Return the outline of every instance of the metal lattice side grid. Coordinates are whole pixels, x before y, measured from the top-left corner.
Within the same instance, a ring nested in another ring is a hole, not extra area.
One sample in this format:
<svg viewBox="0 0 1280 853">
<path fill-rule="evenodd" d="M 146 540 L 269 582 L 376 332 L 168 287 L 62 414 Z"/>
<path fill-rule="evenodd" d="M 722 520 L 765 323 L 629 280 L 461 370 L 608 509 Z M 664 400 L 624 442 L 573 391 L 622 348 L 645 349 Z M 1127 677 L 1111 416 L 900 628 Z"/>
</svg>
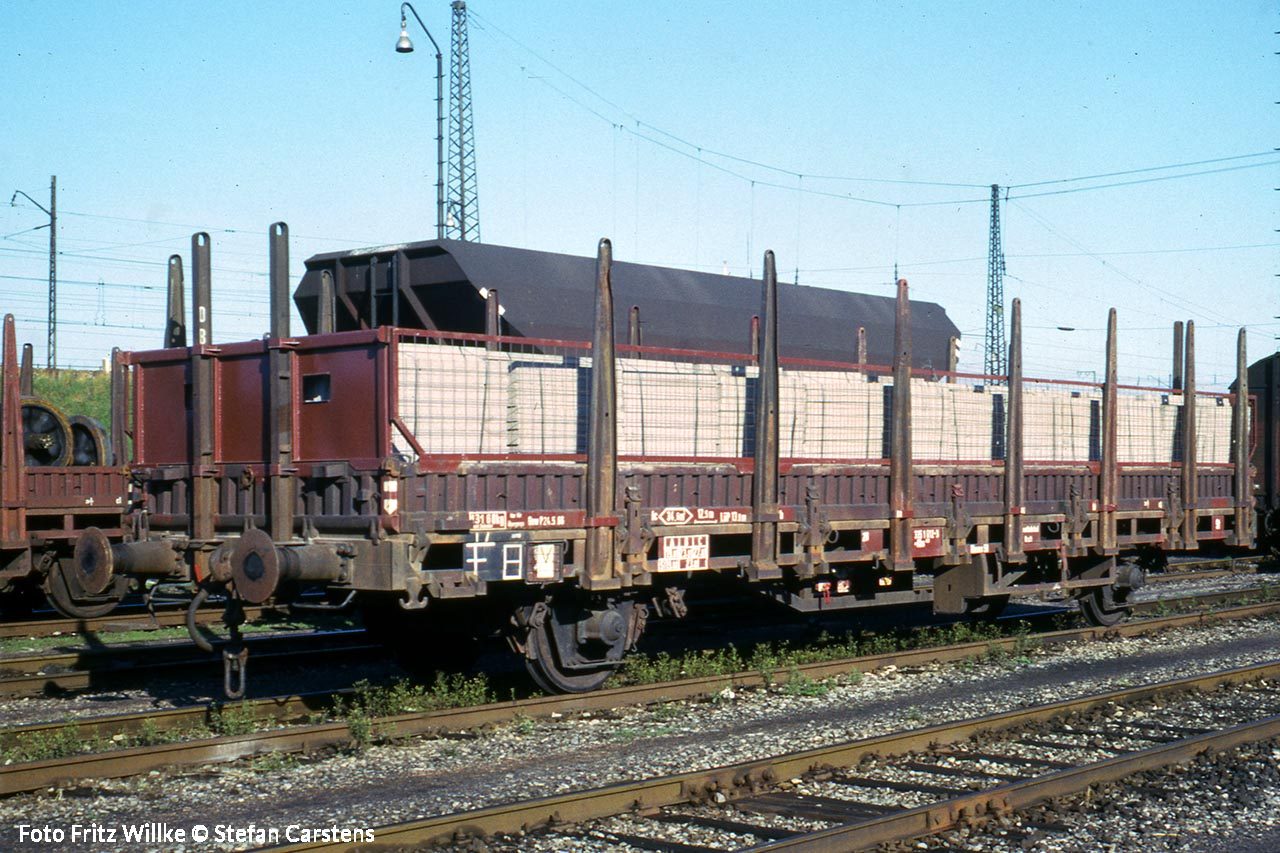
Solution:
<svg viewBox="0 0 1280 853">
<path fill-rule="evenodd" d="M 1163 394 L 1159 392 L 1128 391 L 1117 395 L 1117 461 L 1123 464 L 1149 463 L 1164 464 L 1175 462 L 1175 449 L 1180 438 L 1179 423 L 1183 401 L 1180 395 Z"/>
<path fill-rule="evenodd" d="M 1003 388 L 967 383 L 949 383 L 920 379 L 912 379 L 912 457 L 918 461 L 987 461 L 1003 457 L 1005 392 Z"/>
<path fill-rule="evenodd" d="M 1232 406 L 1233 399 L 1232 395 L 1205 393 L 1201 392 L 1196 395 L 1197 462 L 1208 464 L 1231 464 L 1231 440 Z"/>
<path fill-rule="evenodd" d="M 1101 459 L 1102 393 L 1097 385 L 1048 383 L 1026 380 L 1023 387 L 1024 427 L 1023 452 L 1028 464 L 1045 463 L 1061 463 L 1084 464 Z"/>
<path fill-rule="evenodd" d="M 397 412 L 425 454 L 578 458 L 586 452 L 592 364 L 587 345 L 480 338 L 461 340 L 422 334 L 405 338 L 399 347 Z M 618 453 L 623 459 L 748 459 L 753 452 L 758 372 L 754 365 L 712 355 L 630 347 L 618 360 Z M 886 457 L 894 388 L 888 377 L 872 372 L 826 365 L 786 368 L 780 374 L 780 449 L 783 458 L 879 464 Z M 975 380 L 934 376 L 912 378 L 912 458 L 918 463 L 990 463 L 1005 459 L 1009 389 Z M 1102 392 L 1097 385 L 1026 380 L 1023 397 L 1023 456 L 1028 464 L 1086 464 L 1101 460 Z M 1181 460 L 1183 397 L 1158 390 L 1126 389 L 1117 397 L 1117 463 L 1169 465 Z M 1197 459 L 1203 463 L 1222 464 L 1230 461 L 1232 407 L 1226 395 L 1197 394 Z"/>
</svg>

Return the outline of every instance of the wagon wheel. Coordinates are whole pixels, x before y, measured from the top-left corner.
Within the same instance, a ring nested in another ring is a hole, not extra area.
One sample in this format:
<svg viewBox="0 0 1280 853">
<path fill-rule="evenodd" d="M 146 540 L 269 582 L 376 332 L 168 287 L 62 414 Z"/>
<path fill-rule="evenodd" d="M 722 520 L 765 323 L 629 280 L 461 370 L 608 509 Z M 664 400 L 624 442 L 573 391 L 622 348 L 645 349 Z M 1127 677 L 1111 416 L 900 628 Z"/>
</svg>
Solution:
<svg viewBox="0 0 1280 853">
<path fill-rule="evenodd" d="M 1081 595 L 1078 599 L 1081 611 L 1086 621 L 1096 627 L 1111 627 L 1124 620 L 1129 612 L 1122 603 L 1115 600 L 1115 594 L 1112 586 L 1102 586 L 1094 589 Z"/>
<path fill-rule="evenodd" d="M 109 449 L 109 443 L 106 431 L 98 421 L 87 416 L 77 415 L 69 419 L 72 438 L 72 446 L 69 464 L 77 466 L 99 466 L 107 464 Z"/>
<path fill-rule="evenodd" d="M 1259 513 L 1258 539 L 1259 545 L 1270 557 L 1272 561 L 1280 561 L 1280 508 L 1271 510 L 1268 514 Z M 1266 570 L 1275 571 L 1278 567 L 1274 565 Z"/>
<path fill-rule="evenodd" d="M 45 582 L 46 598 L 53 608 L 68 618 L 89 619 L 106 615 L 116 608 L 129 589 L 130 579 L 125 576 L 115 576 L 102 594 L 93 595 L 86 593 L 74 571 L 63 567 L 68 565 L 62 561 L 55 561 L 48 570 Z"/>
<path fill-rule="evenodd" d="M 550 693 L 583 693 L 598 690 L 617 669 L 620 662 L 619 643 L 626 643 L 623 636 L 601 642 L 590 642 L 576 647 L 578 661 L 565 661 L 561 645 L 576 633 L 577 622 L 571 618 L 577 614 L 572 609 L 553 605 L 535 605 L 523 609 L 522 620 L 528 627 L 525 642 L 524 660 L 527 671 L 538 686 Z M 609 648 L 615 649 L 616 659 L 609 659 Z M 561 642 L 557 644 L 556 633 L 560 635 Z"/>
<path fill-rule="evenodd" d="M 531 630 L 528 639 L 533 657 L 525 656 L 525 666 L 535 683 L 548 693 L 557 694 L 590 692 L 599 689 L 615 671 L 615 667 L 606 665 L 598 669 L 578 670 L 566 670 L 561 663 L 554 644 L 545 628 Z"/>
<path fill-rule="evenodd" d="M 64 416 L 50 404 L 39 399 L 25 398 L 22 404 L 23 435 L 25 450 L 25 464 L 30 467 L 55 467 L 67 464 L 72 445 L 71 428 Z"/>
</svg>

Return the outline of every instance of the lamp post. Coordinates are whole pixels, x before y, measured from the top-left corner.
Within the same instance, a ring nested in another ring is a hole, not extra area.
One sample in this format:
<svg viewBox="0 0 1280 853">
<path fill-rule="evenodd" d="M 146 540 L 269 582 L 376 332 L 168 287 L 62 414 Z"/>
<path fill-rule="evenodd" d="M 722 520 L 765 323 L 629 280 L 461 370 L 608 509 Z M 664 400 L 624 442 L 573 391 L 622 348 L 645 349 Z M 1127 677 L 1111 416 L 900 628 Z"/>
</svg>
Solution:
<svg viewBox="0 0 1280 853">
<path fill-rule="evenodd" d="M 435 49 L 437 93 L 436 92 L 437 120 L 437 198 L 436 202 L 437 240 L 444 237 L 444 193 L 443 176 L 444 160 L 443 137 L 443 83 L 442 54 L 438 45 L 414 8 L 409 2 L 403 2 L 401 6 L 401 31 L 395 49 L 399 53 L 411 53 L 414 49 L 407 32 L 406 10 L 412 13 Z"/>
</svg>

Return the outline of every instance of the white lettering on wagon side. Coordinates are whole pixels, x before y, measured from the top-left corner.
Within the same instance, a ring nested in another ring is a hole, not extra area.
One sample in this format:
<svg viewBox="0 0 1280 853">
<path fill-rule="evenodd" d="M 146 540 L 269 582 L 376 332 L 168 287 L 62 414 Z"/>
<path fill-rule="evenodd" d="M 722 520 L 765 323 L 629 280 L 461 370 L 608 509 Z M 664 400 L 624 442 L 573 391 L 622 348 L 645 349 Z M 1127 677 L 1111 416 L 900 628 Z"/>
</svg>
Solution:
<svg viewBox="0 0 1280 853">
<path fill-rule="evenodd" d="M 713 508 L 676 506 L 650 510 L 649 523 L 664 526 L 678 526 L 694 524 L 743 524 L 751 522 L 751 514 L 748 510 L 733 508 Z M 786 518 L 785 511 L 779 514 Z"/>
<path fill-rule="evenodd" d="M 651 510 L 650 517 L 651 523 L 667 526 L 674 526 L 692 523 L 694 519 L 694 512 L 687 507 L 665 507 L 658 510 Z"/>
<path fill-rule="evenodd" d="M 565 513 L 548 512 L 494 511 L 468 511 L 468 520 L 472 530 L 505 530 L 539 528 L 554 528 L 566 526 L 567 518 Z"/>
<path fill-rule="evenodd" d="M 710 536 L 706 534 L 664 536 L 659 538 L 659 553 L 656 570 L 660 572 L 670 572 L 704 570 L 709 569 L 709 544 Z"/>
<path fill-rule="evenodd" d="M 912 547 L 917 550 L 927 549 L 934 542 L 941 539 L 942 535 L 942 529 L 937 527 L 923 527 L 912 529 Z"/>
</svg>

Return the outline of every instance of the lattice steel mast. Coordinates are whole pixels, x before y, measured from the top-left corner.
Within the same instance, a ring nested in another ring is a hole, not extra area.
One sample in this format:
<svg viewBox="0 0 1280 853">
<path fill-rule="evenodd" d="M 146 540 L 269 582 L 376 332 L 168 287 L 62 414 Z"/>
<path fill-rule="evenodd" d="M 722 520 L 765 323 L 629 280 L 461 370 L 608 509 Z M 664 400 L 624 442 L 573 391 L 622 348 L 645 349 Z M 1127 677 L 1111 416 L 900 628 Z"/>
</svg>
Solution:
<svg viewBox="0 0 1280 853">
<path fill-rule="evenodd" d="M 986 317 L 984 374 L 991 376 L 1005 376 L 1007 372 L 1007 354 L 1004 315 L 1004 278 L 1005 266 L 1002 248 L 999 213 L 999 184 L 993 184 L 991 198 Z"/>
<path fill-rule="evenodd" d="M 453 9 L 451 47 L 449 156 L 448 161 L 446 237 L 468 241 L 480 242 L 474 130 L 472 108 L 466 4 L 464 0 L 454 0 L 451 5 Z"/>
</svg>

